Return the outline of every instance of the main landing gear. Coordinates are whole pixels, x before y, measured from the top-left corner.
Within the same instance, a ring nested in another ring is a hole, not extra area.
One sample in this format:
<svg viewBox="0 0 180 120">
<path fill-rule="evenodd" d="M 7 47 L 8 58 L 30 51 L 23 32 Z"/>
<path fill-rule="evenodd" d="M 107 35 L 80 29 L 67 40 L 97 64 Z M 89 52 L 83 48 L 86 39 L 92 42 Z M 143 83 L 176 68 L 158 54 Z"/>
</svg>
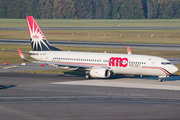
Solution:
<svg viewBox="0 0 180 120">
<path fill-rule="evenodd" d="M 85 77 L 87 79 L 91 79 L 91 76 L 88 74 L 86 74 Z"/>
<path fill-rule="evenodd" d="M 91 79 L 92 78 L 89 72 L 90 71 L 85 71 L 85 78 L 87 79 Z"/>
</svg>

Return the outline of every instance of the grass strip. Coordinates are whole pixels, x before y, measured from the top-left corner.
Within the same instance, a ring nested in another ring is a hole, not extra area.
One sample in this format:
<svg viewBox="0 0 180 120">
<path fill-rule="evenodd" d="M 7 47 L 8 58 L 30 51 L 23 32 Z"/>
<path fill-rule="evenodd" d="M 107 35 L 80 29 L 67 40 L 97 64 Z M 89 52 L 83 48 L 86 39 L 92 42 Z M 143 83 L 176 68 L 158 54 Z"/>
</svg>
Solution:
<svg viewBox="0 0 180 120">
<path fill-rule="evenodd" d="M 35 19 L 39 26 L 42 27 L 153 27 L 174 26 L 180 26 L 180 19 Z M 0 27 L 27 27 L 26 19 L 2 19 L 1 17 L 0 22 Z"/>
<path fill-rule="evenodd" d="M 174 44 L 180 44 L 180 39 L 179 41 L 180 35 L 180 30 L 43 30 L 43 32 L 46 37 L 49 41 L 52 40 L 74 41 L 85 41 L 104 42 L 116 42 L 135 43 L 155 43 Z M 28 30 L 0 30 L 0 38 L 3 39 L 24 39 L 28 40 L 29 39 L 29 35 Z"/>
</svg>

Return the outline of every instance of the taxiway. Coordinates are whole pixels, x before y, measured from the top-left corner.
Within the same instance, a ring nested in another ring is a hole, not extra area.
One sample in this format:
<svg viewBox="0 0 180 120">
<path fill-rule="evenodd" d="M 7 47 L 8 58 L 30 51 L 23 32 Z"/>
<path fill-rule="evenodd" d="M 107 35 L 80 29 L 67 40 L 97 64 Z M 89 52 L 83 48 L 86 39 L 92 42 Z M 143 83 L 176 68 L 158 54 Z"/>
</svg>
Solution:
<svg viewBox="0 0 180 120">
<path fill-rule="evenodd" d="M 121 119 L 126 120 L 138 120 L 142 119 L 151 120 L 170 120 L 180 120 L 180 94 L 179 90 L 180 82 L 180 76 L 172 76 L 164 82 L 159 83 L 156 78 L 151 77 L 139 78 L 124 78 L 124 77 L 109 79 L 97 79 L 85 80 L 84 76 L 48 74 L 38 74 L 22 73 L 4 72 L 0 74 L 0 81 L 2 85 L 2 89 L 0 89 L 0 114 L 1 120 L 13 119 L 14 120 L 22 120 L 26 119 L 33 120 L 47 120 L 52 119 L 57 120 L 61 119 L 62 120 L 90 120 L 94 119 L 103 120 L 117 120 Z"/>
<path fill-rule="evenodd" d="M 180 76 L 171 76 L 163 82 L 158 82 L 156 77 L 144 77 L 140 78 L 122 77 L 116 77 L 109 79 L 94 79 L 88 80 L 84 79 L 84 76 L 71 75 L 67 74 L 60 75 L 54 74 L 41 74 L 19 73 L 13 71 L 41 70 L 56 69 L 48 66 L 38 66 L 35 64 L 28 64 L 25 67 L 20 64 L 0 65 L 0 82 L 2 85 L 2 89 L 0 89 L 0 119 L 3 120 L 11 119 L 16 120 L 22 120 L 26 119 L 33 120 L 60 120 L 90 120 L 94 119 L 103 120 L 144 120 L 180 120 Z M 51 41 L 49 42 L 54 46 L 98 47 L 109 48 L 124 48 L 128 46 L 133 49 L 146 49 L 169 50 L 180 50 L 180 46 L 172 44 L 154 44 L 114 43 L 81 42 Z M 29 40 L 0 40 L 0 44 L 7 44 L 30 45 Z M 179 58 L 168 58 L 174 63 L 179 63 Z M 7 28 L 10 29 L 28 29 L 26 28 Z M 118 28 L 106 28 L 109 29 L 120 29 Z M 150 30 L 155 28 L 146 28 Z M 175 30 L 180 28 L 171 28 Z M 134 29 L 132 28 L 123 28 L 126 29 Z M 46 29 L 53 29 L 51 28 L 43 28 Z M 164 29 L 171 29 L 169 28 L 161 28 Z M 76 29 L 74 28 L 67 28 L 70 29 Z M 144 29 L 143 27 L 138 29 Z M 83 29 L 81 28 L 75 28 L 78 29 Z"/>
<path fill-rule="evenodd" d="M 89 42 L 73 41 L 51 41 L 53 40 L 49 41 L 49 43 L 53 46 L 64 46 L 79 47 L 83 47 L 100 48 L 120 48 L 118 49 L 122 48 L 124 49 L 127 47 L 125 46 L 129 46 L 132 49 L 142 49 L 159 50 L 175 50 L 180 51 L 180 45 L 176 44 L 159 44 L 137 43 L 121 43 L 105 42 Z M 30 45 L 30 40 L 20 40 L 4 39 L 0 39 L 0 44 L 5 44 L 22 45 Z"/>
</svg>

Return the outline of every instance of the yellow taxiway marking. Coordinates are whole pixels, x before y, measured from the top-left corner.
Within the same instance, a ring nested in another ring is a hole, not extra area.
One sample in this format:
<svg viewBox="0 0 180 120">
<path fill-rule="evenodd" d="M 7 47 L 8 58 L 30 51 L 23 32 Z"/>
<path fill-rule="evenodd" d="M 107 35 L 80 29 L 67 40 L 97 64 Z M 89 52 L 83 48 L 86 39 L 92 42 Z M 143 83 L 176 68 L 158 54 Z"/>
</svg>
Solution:
<svg viewBox="0 0 180 120">
<path fill-rule="evenodd" d="M 2 69 L 7 69 L 11 68 L 18 67 L 17 65 L 13 66 L 5 67 Z"/>
</svg>

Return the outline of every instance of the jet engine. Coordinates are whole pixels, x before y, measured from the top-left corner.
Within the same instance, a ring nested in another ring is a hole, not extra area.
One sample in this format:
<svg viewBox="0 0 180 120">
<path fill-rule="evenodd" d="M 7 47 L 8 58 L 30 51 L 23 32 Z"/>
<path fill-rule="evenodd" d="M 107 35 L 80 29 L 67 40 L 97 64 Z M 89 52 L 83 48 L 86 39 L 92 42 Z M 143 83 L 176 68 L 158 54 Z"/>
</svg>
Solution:
<svg viewBox="0 0 180 120">
<path fill-rule="evenodd" d="M 98 78 L 109 78 L 111 74 L 110 70 L 107 68 L 93 68 L 95 69 L 91 69 L 89 73 L 91 77 Z"/>
</svg>

